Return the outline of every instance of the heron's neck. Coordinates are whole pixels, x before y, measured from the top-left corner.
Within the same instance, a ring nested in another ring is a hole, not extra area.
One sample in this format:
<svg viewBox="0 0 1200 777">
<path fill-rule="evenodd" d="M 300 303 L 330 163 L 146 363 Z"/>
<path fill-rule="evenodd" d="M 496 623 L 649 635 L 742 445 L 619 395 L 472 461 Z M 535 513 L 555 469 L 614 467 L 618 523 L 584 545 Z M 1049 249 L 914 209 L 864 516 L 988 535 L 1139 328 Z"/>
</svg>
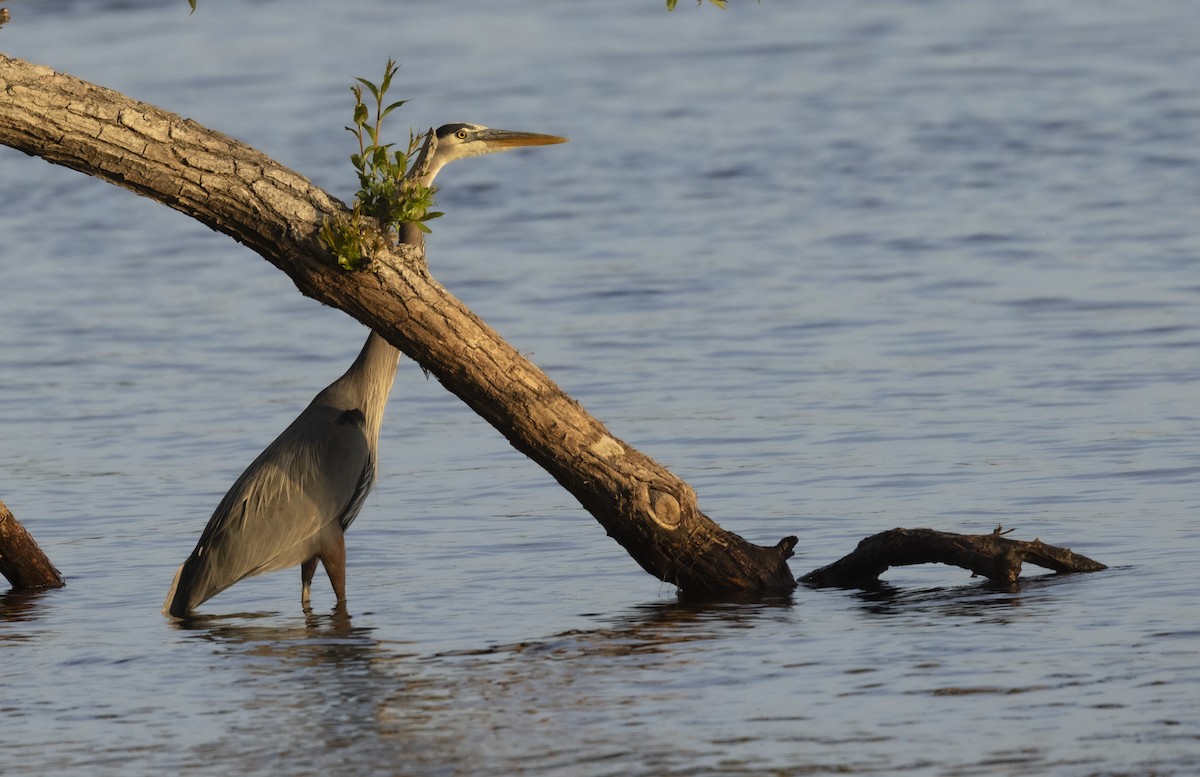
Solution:
<svg viewBox="0 0 1200 777">
<path fill-rule="evenodd" d="M 431 136 L 426 142 L 420 157 L 409 174 L 421 185 L 429 188 L 443 165 L 435 161 L 431 161 L 427 170 L 422 175 L 416 175 L 424 166 L 424 160 L 430 152 L 431 144 L 437 142 Z M 402 244 L 410 244 L 423 249 L 425 242 L 424 235 L 419 227 L 415 223 L 409 222 L 404 222 L 399 225 L 397 233 L 397 241 Z"/>
<path fill-rule="evenodd" d="M 441 168 L 441 164 L 435 168 L 431 166 L 430 170 L 423 175 L 422 175 L 417 179 L 422 186 L 428 187 L 432 186 L 434 180 Z"/>
<path fill-rule="evenodd" d="M 416 161 L 409 173 L 410 178 L 415 176 L 417 181 L 426 188 L 432 186 L 433 181 L 446 161 L 439 161 L 436 154 L 437 146 L 437 139 L 432 128 L 428 134 Z M 424 170 L 423 174 L 417 175 L 425 166 L 428 159 L 428 167 Z"/>
<path fill-rule="evenodd" d="M 373 439 L 377 438 L 382 421 L 383 414 L 396 374 L 401 352 L 372 330 L 354 363 L 337 382 L 355 398 L 365 417 L 367 427 Z"/>
</svg>

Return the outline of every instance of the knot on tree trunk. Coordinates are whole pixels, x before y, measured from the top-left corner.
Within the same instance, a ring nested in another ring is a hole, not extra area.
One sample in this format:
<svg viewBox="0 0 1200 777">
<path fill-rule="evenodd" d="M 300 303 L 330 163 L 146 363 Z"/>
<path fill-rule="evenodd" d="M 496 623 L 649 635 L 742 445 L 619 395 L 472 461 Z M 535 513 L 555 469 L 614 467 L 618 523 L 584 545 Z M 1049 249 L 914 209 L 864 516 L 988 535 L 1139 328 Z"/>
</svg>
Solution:
<svg viewBox="0 0 1200 777">
<path fill-rule="evenodd" d="M 648 486 L 649 515 L 657 524 L 665 529 L 673 530 L 679 526 L 682 516 L 682 512 L 679 502 L 673 495 Z"/>
</svg>

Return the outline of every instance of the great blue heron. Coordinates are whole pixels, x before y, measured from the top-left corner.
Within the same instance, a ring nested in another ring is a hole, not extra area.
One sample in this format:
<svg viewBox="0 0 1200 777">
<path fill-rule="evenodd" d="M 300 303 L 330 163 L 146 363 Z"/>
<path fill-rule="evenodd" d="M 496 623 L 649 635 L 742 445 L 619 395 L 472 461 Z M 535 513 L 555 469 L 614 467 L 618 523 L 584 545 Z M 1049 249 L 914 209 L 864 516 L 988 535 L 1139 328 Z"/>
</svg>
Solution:
<svg viewBox="0 0 1200 777">
<path fill-rule="evenodd" d="M 319 559 L 327 572 L 339 605 L 345 603 L 345 532 L 358 513 L 376 477 L 378 434 L 401 354 L 383 338 L 372 331 L 352 367 L 314 398 L 307 408 L 243 472 L 218 505 L 190 556 L 179 568 L 164 605 L 164 614 L 185 618 L 203 602 L 248 576 L 301 565 L 301 605 L 309 605 L 311 583 Z M 526 146 L 562 143 L 565 137 L 494 129 L 472 124 L 444 124 L 428 139 L 424 155 L 413 170 L 423 185 L 430 185 L 439 171 L 451 161 Z"/>
</svg>

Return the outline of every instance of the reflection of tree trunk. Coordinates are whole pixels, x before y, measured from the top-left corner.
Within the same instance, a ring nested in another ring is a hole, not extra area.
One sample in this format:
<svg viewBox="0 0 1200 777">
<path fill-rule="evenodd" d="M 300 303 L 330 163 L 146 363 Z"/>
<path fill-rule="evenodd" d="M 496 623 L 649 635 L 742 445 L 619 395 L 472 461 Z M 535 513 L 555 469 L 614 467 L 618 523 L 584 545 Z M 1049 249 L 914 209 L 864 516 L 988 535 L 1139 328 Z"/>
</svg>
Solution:
<svg viewBox="0 0 1200 777">
<path fill-rule="evenodd" d="M 430 276 L 420 247 L 402 244 L 377 255 L 370 272 L 343 272 L 316 237 L 322 221 L 345 207 L 298 174 L 234 140 L 178 116 L 51 70 L 0 55 L 0 91 L 7 93 L 0 111 L 0 143 L 129 189 L 182 212 L 250 247 L 291 277 L 303 294 L 345 311 L 385 337 L 506 436 L 512 445 L 542 466 L 587 509 L 645 570 L 689 593 L 791 589 L 795 583 L 786 562 L 797 540 L 789 536 L 773 547 L 757 546 L 723 529 L 701 512 L 692 488 L 656 462 L 614 436 Z"/>
<path fill-rule="evenodd" d="M 857 587 L 877 584 L 879 575 L 892 566 L 932 563 L 942 563 L 962 567 L 995 583 L 1010 584 L 1017 582 L 1024 561 L 1062 573 L 1101 571 L 1107 566 L 1066 549 L 1044 544 L 1038 539 L 1031 541 L 1010 540 L 1002 536 L 1003 532 L 998 526 L 993 533 L 984 535 L 961 535 L 926 529 L 895 529 L 864 538 L 853 552 L 832 564 L 807 574 L 800 580 L 811 585 Z"/>
<path fill-rule="evenodd" d="M 63 587 L 64 583 L 58 572 L 31 536 L 1 501 L 0 503 L 0 572 L 9 582 L 14 590 L 22 590 Z"/>
</svg>

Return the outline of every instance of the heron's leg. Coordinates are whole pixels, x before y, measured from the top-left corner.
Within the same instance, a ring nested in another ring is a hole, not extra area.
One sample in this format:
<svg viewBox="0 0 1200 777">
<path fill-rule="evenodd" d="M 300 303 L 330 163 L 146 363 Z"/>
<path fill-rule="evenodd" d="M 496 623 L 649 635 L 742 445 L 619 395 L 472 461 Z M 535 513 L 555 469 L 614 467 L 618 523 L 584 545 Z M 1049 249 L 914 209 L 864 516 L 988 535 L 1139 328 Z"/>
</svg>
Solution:
<svg viewBox="0 0 1200 777">
<path fill-rule="evenodd" d="M 301 564 L 301 578 L 302 586 L 301 603 L 306 609 L 309 605 L 310 597 L 311 582 L 314 576 L 317 566 L 318 557 L 314 556 Z"/>
<path fill-rule="evenodd" d="M 346 599 L 345 594 L 345 550 L 344 535 L 338 531 L 335 540 L 329 543 L 322 551 L 320 557 L 336 596 L 338 604 L 344 605 Z"/>
</svg>

